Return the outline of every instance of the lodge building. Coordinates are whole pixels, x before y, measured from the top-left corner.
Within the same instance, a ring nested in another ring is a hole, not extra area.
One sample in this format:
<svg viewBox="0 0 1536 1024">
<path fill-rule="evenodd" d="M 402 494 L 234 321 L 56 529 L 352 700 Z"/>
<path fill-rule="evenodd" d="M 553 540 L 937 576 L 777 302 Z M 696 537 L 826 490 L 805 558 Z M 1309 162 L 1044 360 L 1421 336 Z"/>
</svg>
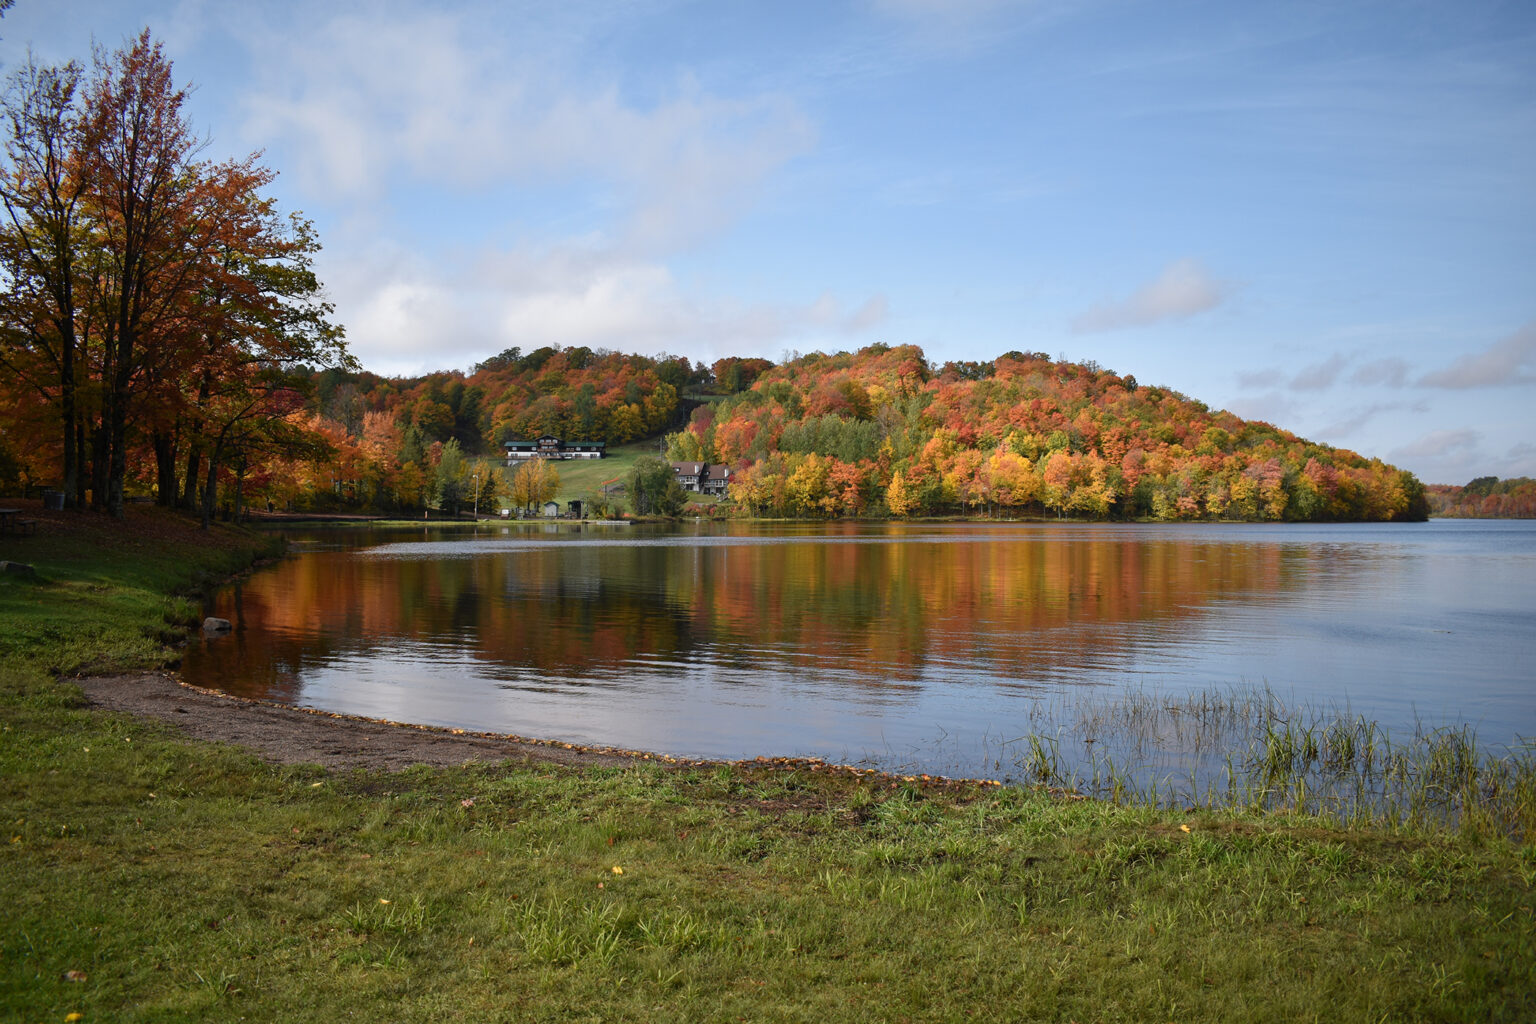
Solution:
<svg viewBox="0 0 1536 1024">
<path fill-rule="evenodd" d="M 518 440 L 505 442 L 507 464 L 511 465 L 518 461 L 536 458 L 556 459 L 601 458 L 605 455 L 605 442 L 599 441 L 564 442 L 553 435 L 547 434 L 531 441 Z"/>
</svg>

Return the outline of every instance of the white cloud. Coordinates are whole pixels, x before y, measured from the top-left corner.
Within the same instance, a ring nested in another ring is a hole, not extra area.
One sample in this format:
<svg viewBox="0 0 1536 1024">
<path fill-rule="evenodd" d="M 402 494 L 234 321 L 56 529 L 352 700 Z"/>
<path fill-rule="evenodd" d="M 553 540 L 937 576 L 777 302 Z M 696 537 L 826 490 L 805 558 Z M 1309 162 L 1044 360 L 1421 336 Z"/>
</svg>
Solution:
<svg viewBox="0 0 1536 1024">
<path fill-rule="evenodd" d="M 1073 331 L 1080 333 L 1099 332 L 1150 325 L 1161 321 L 1183 319 L 1216 307 L 1228 297 L 1230 286 L 1213 278 L 1196 260 L 1184 259 L 1168 265 L 1157 278 L 1125 299 L 1101 304 L 1081 315 L 1073 322 Z"/>
<path fill-rule="evenodd" d="M 304 183 L 325 195 L 371 205 L 403 178 L 457 192 L 505 187 L 508 183 L 583 184 L 613 207 L 614 233 L 649 251 L 694 243 L 725 227 L 753 202 L 755 189 L 780 166 L 814 146 L 814 127 L 790 100 L 772 93 L 739 98 L 712 96 L 683 79 L 667 97 L 645 106 L 630 103 L 588 67 L 581 78 L 530 56 L 502 52 L 495 39 L 476 36 L 469 17 L 445 13 L 397 11 L 383 19 L 339 15 L 303 33 L 285 31 L 255 42 L 257 64 L 268 69 L 263 85 L 248 99 L 247 135 L 288 145 Z"/>
<path fill-rule="evenodd" d="M 1502 476 L 1536 476 L 1536 443 L 1526 442 L 1514 444 L 1507 452 Z"/>
<path fill-rule="evenodd" d="M 1307 367 L 1298 372 L 1290 381 L 1289 387 L 1294 390 L 1323 390 L 1332 386 L 1349 361 L 1345 357 L 1336 354 L 1327 360 Z"/>
<path fill-rule="evenodd" d="M 879 294 L 872 297 L 850 315 L 845 323 L 845 330 L 855 333 L 870 329 L 884 322 L 888 315 L 888 302 L 884 294 Z"/>
<path fill-rule="evenodd" d="M 770 91 L 722 97 L 683 77 L 636 102 L 576 43 L 505 37 L 465 12 L 400 8 L 375 18 L 318 10 L 309 24 L 251 37 L 253 64 L 266 72 L 247 102 L 247 135 L 267 141 L 306 189 L 339 209 L 321 269 L 357 356 L 375 372 L 402 374 L 470 364 L 511 346 L 574 345 L 704 355 L 768 351 L 804 337 L 859 330 L 884 318 L 884 298 L 877 295 L 849 313 L 830 295 L 815 303 L 744 303 L 727 296 L 694 295 L 675 278 L 667 262 L 676 252 L 717 238 L 754 205 L 764 184 L 787 162 L 815 146 L 814 126 L 792 101 Z M 562 27 L 581 33 L 579 17 Z"/>
<path fill-rule="evenodd" d="M 1350 383 L 1366 386 L 1380 385 L 1390 387 L 1401 387 L 1405 384 L 1409 365 L 1404 359 L 1391 357 L 1360 366 L 1350 377 Z"/>
<path fill-rule="evenodd" d="M 1317 433 L 1317 437 L 1336 441 L 1354 436 L 1357 432 L 1383 414 L 1400 411 L 1405 407 L 1400 403 L 1384 403 L 1353 410 L 1350 414 L 1321 428 Z"/>
<path fill-rule="evenodd" d="M 1392 458 L 1437 458 L 1468 453 L 1476 449 L 1480 440 L 1480 433 L 1469 429 L 1439 430 L 1428 433 L 1408 444 L 1395 449 L 1390 453 Z"/>
<path fill-rule="evenodd" d="M 1257 420 L 1272 424 L 1286 424 L 1294 422 L 1299 409 L 1292 400 L 1277 392 L 1270 392 L 1265 394 L 1240 398 L 1228 404 L 1229 411 L 1244 419 Z"/>
<path fill-rule="evenodd" d="M 410 375 L 453 366 L 465 368 L 513 345 L 528 350 L 546 345 L 604 347 L 637 352 L 669 351 L 709 361 L 727 354 L 763 354 L 803 340 L 852 333 L 869 327 L 884 316 L 885 298 L 876 294 L 851 311 L 829 292 L 803 304 L 744 303 L 728 298 L 701 298 L 685 291 L 664 263 L 635 258 L 591 241 L 481 253 L 456 266 L 434 265 L 399 253 L 361 254 L 339 261 L 332 290 L 348 311 L 349 340 L 367 368 L 388 375 Z"/>
<path fill-rule="evenodd" d="M 1240 387 L 1247 389 L 1272 389 L 1281 385 L 1285 379 L 1282 373 L 1278 368 L 1270 367 L 1252 371 L 1238 371 L 1237 376 L 1237 381 Z"/>
<path fill-rule="evenodd" d="M 1481 352 L 1465 355 L 1444 369 L 1427 374 L 1417 381 L 1417 386 L 1452 389 L 1472 389 L 1536 383 L 1536 322 L 1525 326 Z"/>
</svg>

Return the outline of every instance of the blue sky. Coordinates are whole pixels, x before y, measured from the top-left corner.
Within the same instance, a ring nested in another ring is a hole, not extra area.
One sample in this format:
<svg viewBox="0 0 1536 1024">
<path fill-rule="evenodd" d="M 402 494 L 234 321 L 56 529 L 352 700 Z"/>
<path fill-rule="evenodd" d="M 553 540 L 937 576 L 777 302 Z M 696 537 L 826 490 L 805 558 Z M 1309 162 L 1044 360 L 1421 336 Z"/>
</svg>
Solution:
<svg viewBox="0 0 1536 1024">
<path fill-rule="evenodd" d="M 196 89 L 191 112 L 217 157 L 263 150 L 281 204 L 315 219 L 325 250 L 320 270 L 357 356 L 380 374 L 466 367 L 509 346 L 578 345 L 702 358 L 919 343 L 932 360 L 989 359 L 1014 348 L 1089 361 L 1413 470 L 1428 482 L 1462 483 L 1476 475 L 1536 475 L 1536 4 L 1462 0 L 1241 3 L 1200 0 L 856 0 L 852 3 L 611 1 L 414 3 L 19 0 L 0 24 L 3 65 L 88 57 L 93 40 L 112 49 L 147 25 Z"/>
</svg>

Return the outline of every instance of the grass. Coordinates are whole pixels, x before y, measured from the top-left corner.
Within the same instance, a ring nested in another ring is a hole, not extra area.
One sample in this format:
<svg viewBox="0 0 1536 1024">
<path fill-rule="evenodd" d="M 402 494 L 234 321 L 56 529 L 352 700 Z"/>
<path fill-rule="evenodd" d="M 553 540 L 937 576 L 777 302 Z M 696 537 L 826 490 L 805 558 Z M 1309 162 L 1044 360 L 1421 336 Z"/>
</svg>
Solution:
<svg viewBox="0 0 1536 1024">
<path fill-rule="evenodd" d="M 1396 738 L 1378 724 L 1340 708 L 1289 706 L 1267 688 L 1167 695 L 1137 690 L 1106 699 L 1093 692 L 1036 704 L 1031 713 L 1036 723 L 1049 730 L 1021 738 L 1011 762 L 1034 782 L 1118 802 L 1173 806 L 1196 805 L 1223 812 L 1296 811 L 1347 825 L 1455 828 L 1523 840 L 1536 836 L 1536 745 L 1527 740 L 1509 749 L 1483 749 L 1470 727 L 1415 728 L 1410 736 Z"/>
<path fill-rule="evenodd" d="M 1277 806 L 1222 811 L 1068 798 L 1043 788 L 932 784 L 803 763 L 582 769 L 510 764 L 384 774 L 271 767 L 236 749 L 190 743 L 153 724 L 86 709 L 60 670 L 131 667 L 175 654 L 160 634 L 186 610 L 172 594 L 249 556 L 234 533 L 205 548 L 191 542 L 87 553 L 44 536 L 30 553 L 43 581 L 0 581 L 0 630 L 9 648 L 0 669 L 0 1018 L 21 1020 L 206 1021 L 977 1020 L 1527 1020 L 1536 1017 L 1536 848 L 1488 829 L 1347 824 Z M 41 624 L 75 600 L 101 620 L 91 641 L 47 633 Z"/>
<path fill-rule="evenodd" d="M 608 449 L 604 459 L 570 459 L 554 463 L 560 474 L 560 487 L 556 499 L 563 505 L 574 499 L 586 501 L 601 497 L 604 482 L 612 480 L 627 481 L 630 470 L 640 457 L 647 455 L 665 459 L 665 454 L 657 451 L 656 440 L 652 440 L 626 445 L 617 445 Z"/>
</svg>

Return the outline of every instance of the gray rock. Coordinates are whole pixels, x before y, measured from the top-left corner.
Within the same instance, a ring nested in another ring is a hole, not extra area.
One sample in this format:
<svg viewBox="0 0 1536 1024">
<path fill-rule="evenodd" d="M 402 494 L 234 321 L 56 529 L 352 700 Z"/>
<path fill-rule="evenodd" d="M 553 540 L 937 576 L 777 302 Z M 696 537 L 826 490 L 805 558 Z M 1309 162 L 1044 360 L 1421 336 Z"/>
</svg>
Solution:
<svg viewBox="0 0 1536 1024">
<path fill-rule="evenodd" d="M 218 634 L 227 633 L 232 630 L 232 625 L 230 621 L 226 619 L 214 617 L 207 617 L 202 624 L 203 632 L 211 634 Z"/>
<path fill-rule="evenodd" d="M 0 561 L 0 573 L 14 575 L 29 579 L 36 579 L 36 573 L 33 565 L 11 561 Z"/>
</svg>

